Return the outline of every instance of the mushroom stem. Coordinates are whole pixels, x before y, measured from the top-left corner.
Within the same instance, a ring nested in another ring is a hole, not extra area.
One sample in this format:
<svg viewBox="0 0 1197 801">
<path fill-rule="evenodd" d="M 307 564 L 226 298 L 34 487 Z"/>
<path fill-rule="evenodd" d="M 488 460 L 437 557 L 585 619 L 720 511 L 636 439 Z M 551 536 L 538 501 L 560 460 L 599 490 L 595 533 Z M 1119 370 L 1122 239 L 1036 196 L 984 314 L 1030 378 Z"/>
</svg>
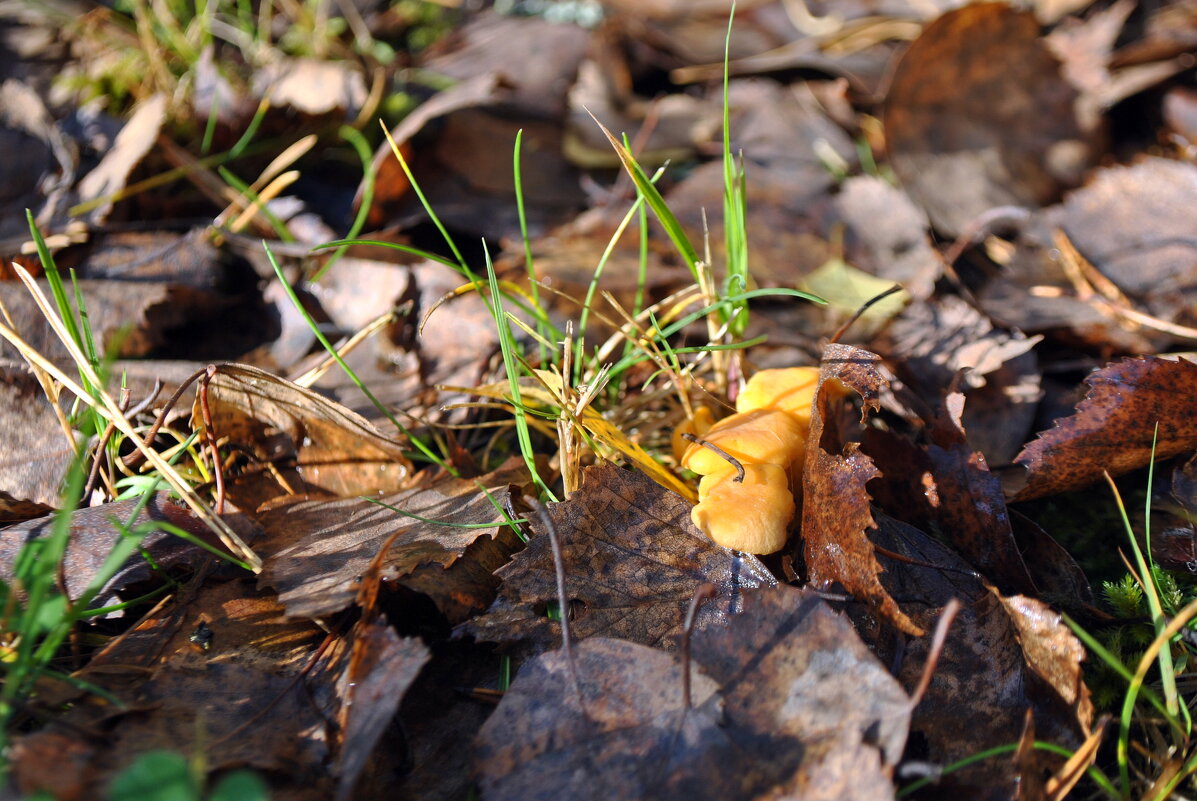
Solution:
<svg viewBox="0 0 1197 801">
<path fill-rule="evenodd" d="M 686 440 L 711 450 L 730 463 L 737 470 L 737 476 L 732 480 L 738 483 L 742 483 L 745 476 L 745 470 L 741 462 L 718 446 L 706 440 L 689 433 L 683 433 L 682 437 Z"/>
</svg>

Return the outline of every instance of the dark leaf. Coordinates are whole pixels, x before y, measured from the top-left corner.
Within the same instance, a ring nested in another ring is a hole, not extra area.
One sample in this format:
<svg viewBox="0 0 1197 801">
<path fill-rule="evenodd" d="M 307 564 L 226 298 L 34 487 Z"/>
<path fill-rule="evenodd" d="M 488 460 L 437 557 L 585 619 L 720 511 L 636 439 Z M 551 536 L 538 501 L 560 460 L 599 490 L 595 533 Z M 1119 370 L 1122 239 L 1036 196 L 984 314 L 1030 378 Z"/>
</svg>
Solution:
<svg viewBox="0 0 1197 801">
<path fill-rule="evenodd" d="M 679 631 L 688 603 L 698 587 L 709 582 L 717 587 L 716 597 L 705 604 L 696 624 L 702 627 L 739 609 L 745 589 L 775 584 L 775 579 L 755 556 L 738 554 L 715 545 L 698 533 L 690 519 L 691 504 L 641 474 L 606 464 L 585 468 L 581 488 L 568 500 L 548 508 L 560 539 L 564 565 L 566 594 L 578 608 L 570 629 L 578 639 L 594 636 L 617 637 L 648 645 L 660 645 Z M 547 535 L 538 529 L 527 548 L 497 573 L 503 581 L 498 600 L 487 614 L 466 624 L 462 630 L 482 640 L 506 643 L 529 639 L 537 652 L 559 641 L 558 627 L 545 616 L 546 605 L 557 600 L 554 566 Z"/>
</svg>

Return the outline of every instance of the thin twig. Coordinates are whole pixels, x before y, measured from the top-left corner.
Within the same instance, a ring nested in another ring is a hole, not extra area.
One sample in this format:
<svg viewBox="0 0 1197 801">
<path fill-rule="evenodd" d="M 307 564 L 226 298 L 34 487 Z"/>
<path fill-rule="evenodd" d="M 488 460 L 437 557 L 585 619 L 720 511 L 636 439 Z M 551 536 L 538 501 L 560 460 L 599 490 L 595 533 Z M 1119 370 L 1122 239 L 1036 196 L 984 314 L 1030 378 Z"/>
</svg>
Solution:
<svg viewBox="0 0 1197 801">
<path fill-rule="evenodd" d="M 217 367 L 210 363 L 205 370 L 206 374 L 201 382 L 198 393 L 205 434 L 205 439 L 210 449 L 217 491 L 215 511 L 217 515 L 224 515 L 225 487 L 222 462 L 213 428 L 213 420 L 209 405 L 208 390 L 210 381 L 216 374 Z"/>
<path fill-rule="evenodd" d="M 180 385 L 167 401 L 152 425 L 145 438 L 146 443 L 153 442 L 170 412 L 190 385 L 207 373 L 207 366 L 188 376 Z M 124 458 L 124 463 L 127 468 L 136 468 L 146 456 L 140 451 L 135 451 Z"/>
<path fill-rule="evenodd" d="M 544 505 L 536 498 L 528 497 L 529 505 L 536 513 L 548 536 L 553 556 L 559 608 L 560 612 L 560 621 L 564 655 L 580 708 L 585 714 L 585 705 L 573 652 L 569 624 L 569 610 L 568 599 L 565 589 L 565 573 L 561 549 L 556 528 Z"/>
<path fill-rule="evenodd" d="M 708 441 L 687 432 L 681 435 L 683 439 L 711 450 L 721 457 L 729 462 L 737 471 L 737 476 L 732 480 L 738 483 L 742 483 L 745 477 L 745 468 L 741 462 L 718 446 Z"/>
<path fill-rule="evenodd" d="M 958 599 L 952 598 L 945 606 L 937 623 L 920 680 L 910 698 L 910 707 L 912 711 L 918 706 L 928 688 L 942 652 L 947 634 L 954 619 L 963 606 Z"/>
<path fill-rule="evenodd" d="M 901 284 L 894 284 L 893 286 L 866 301 L 854 313 L 834 334 L 831 338 L 831 343 L 837 343 L 842 335 L 871 307 L 885 298 L 902 290 Z"/>
</svg>

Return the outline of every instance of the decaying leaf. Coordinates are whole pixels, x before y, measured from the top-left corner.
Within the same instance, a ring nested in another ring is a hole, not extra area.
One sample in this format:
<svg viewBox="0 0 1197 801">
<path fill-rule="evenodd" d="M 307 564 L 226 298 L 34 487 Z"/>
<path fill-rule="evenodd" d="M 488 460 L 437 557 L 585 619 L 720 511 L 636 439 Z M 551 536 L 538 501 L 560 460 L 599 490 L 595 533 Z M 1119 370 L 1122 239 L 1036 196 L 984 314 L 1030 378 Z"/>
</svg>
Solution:
<svg viewBox="0 0 1197 801">
<path fill-rule="evenodd" d="M 219 364 L 209 384 L 208 396 L 215 436 L 228 438 L 259 453 L 262 458 L 291 458 L 306 482 L 343 496 L 383 491 L 392 491 L 401 486 L 412 468 L 401 443 L 382 435 L 364 418 L 310 390 L 250 365 Z M 193 414 L 193 424 L 198 430 L 204 426 L 198 394 Z"/>
<path fill-rule="evenodd" d="M 1073 107 L 1076 91 L 1060 76 L 1058 64 L 1041 39 L 1035 16 L 1002 3 L 979 3 L 948 12 L 928 26 L 906 52 L 896 70 L 885 106 L 886 139 L 894 168 L 909 194 L 926 209 L 933 223 L 943 232 L 957 236 L 977 216 L 995 207 L 1015 205 L 1038 206 L 1052 200 L 1063 184 L 1075 181 L 1089 154 Z"/>
<path fill-rule="evenodd" d="M 130 500 L 77 510 L 71 517 L 71 535 L 64 560 L 65 591 L 74 599 L 89 585 L 122 535 L 117 526 L 127 524 L 139 501 Z M 103 587 L 95 599 L 99 606 L 118 601 L 117 595 L 126 587 L 151 580 L 156 570 L 169 570 L 183 566 L 195 567 L 211 559 L 212 555 L 174 535 L 160 530 L 146 535 L 142 542 L 142 551 L 154 561 L 156 569 L 140 554 L 133 556 Z M 157 521 L 174 525 L 214 547 L 221 550 L 220 541 L 190 510 L 170 499 L 169 492 L 161 491 L 150 498 L 145 508 L 133 519 L 130 528 Z M 17 553 L 28 541 L 49 536 L 55 521 L 47 517 L 13 525 L 0 531 L 0 578 L 10 581 Z"/>
<path fill-rule="evenodd" d="M 1154 357 L 1139 357 L 1110 364 L 1090 374 L 1085 381 L 1090 390 L 1071 416 L 1058 420 L 1051 430 L 1043 432 L 1023 449 L 1016 461 L 1027 470 L 1006 488 L 1011 500 L 1024 500 L 1076 489 L 1099 480 L 1106 471 L 1113 476 L 1147 465 L 1151 458 L 1157 423 L 1159 427 L 1154 449 L 1157 460 L 1189 452 L 1197 447 L 1197 419 L 1192 402 L 1197 391 L 1197 365 L 1183 357 L 1173 360 Z"/>
<path fill-rule="evenodd" d="M 60 483 L 74 455 L 73 449 L 39 382 L 23 365 L 6 360 L 0 366 L 0 490 L 18 499 L 54 506 L 59 503 Z"/>
<path fill-rule="evenodd" d="M 258 517 L 268 536 L 258 551 L 264 556 L 263 584 L 276 588 L 289 614 L 321 619 L 352 604 L 359 589 L 358 581 L 391 535 L 400 532 L 381 561 L 383 581 L 395 581 L 430 595 L 452 620 L 459 620 L 472 610 L 483 609 L 492 600 L 496 582 L 490 573 L 502 565 L 518 545 L 510 529 L 501 523 L 503 503 L 511 485 L 522 486 L 528 482 L 527 469 L 515 458 L 497 471 L 474 480 L 445 477 L 422 486 L 375 498 L 378 504 L 364 498 L 300 501 L 268 509 Z M 402 511 L 425 520 L 405 516 Z"/>
<path fill-rule="evenodd" d="M 550 505 L 549 512 L 561 540 L 567 595 L 578 606 L 570 629 L 579 638 L 594 636 L 617 637 L 648 645 L 660 645 L 679 630 L 688 604 L 696 589 L 707 582 L 716 585 L 716 597 L 704 605 L 696 624 L 702 627 L 739 609 L 745 589 L 776 584 L 773 577 L 757 558 L 722 549 L 704 538 L 690 522 L 691 504 L 640 474 L 603 464 L 584 469 L 581 488 L 567 501 Z M 503 581 L 499 598 L 488 613 L 461 628 L 481 640 L 500 642 L 530 640 L 535 650 L 542 650 L 558 640 L 557 626 L 543 614 L 547 604 L 558 599 L 548 535 L 538 531 L 525 549 L 497 573 Z"/>
<path fill-rule="evenodd" d="M 1080 675 L 1084 649 L 1052 610 L 1040 602 L 1021 597 L 1001 597 L 948 548 L 919 530 L 875 511 L 878 525 L 872 541 L 902 558 L 880 557 L 886 567 L 881 579 L 889 593 L 902 598 L 915 624 L 929 630 L 950 598 L 962 599 L 964 606 L 951 627 L 929 689 L 914 713 L 910 735 L 924 744 L 923 759 L 944 765 L 994 746 L 1018 742 L 1028 706 L 1033 710 L 1039 738 L 1072 747 L 1080 743 L 1092 722 L 1092 706 Z M 883 662 L 902 652 L 897 678 L 909 690 L 916 686 L 927 658 L 929 638 L 894 638 L 872 618 L 850 609 L 862 638 L 873 644 Z M 1017 777 L 1010 763 L 990 760 L 942 778 L 941 787 L 961 798 L 1011 798 Z"/>
<path fill-rule="evenodd" d="M 338 785 L 336 798 L 341 801 L 352 798 L 356 786 L 382 735 L 391 722 L 405 693 L 432 654 L 419 638 L 400 638 L 384 617 L 379 618 L 357 628 L 347 668 L 343 675 L 340 689 L 342 693 L 342 733 L 338 762 Z"/>
<path fill-rule="evenodd" d="M 694 640 L 690 690 L 692 705 L 687 706 L 678 657 L 626 641 L 592 638 L 575 648 L 580 695 L 573 690 L 563 651 L 548 652 L 524 667 L 479 736 L 477 770 L 486 798 L 729 798 L 875 799 L 893 793 L 889 769 L 901 755 L 910 713 L 907 695 L 857 638 L 846 620 L 831 612 L 814 593 L 782 587 L 746 593 L 743 610 L 721 625 L 707 628 Z"/>
<path fill-rule="evenodd" d="M 833 407 L 839 406 L 833 386 L 847 386 L 863 397 L 864 413 L 879 409 L 878 397 L 885 380 L 877 368 L 880 358 L 874 354 L 848 345 L 830 344 L 824 351 L 818 387 L 813 405 L 803 478 L 802 538 L 810 583 L 820 589 L 838 582 L 852 594 L 876 607 L 881 614 L 901 630 L 918 636 L 924 632 L 902 611 L 877 578 L 882 571 L 866 532 L 875 527 L 865 484 L 880 475 L 869 456 L 860 451 L 859 443 L 842 441 L 830 419 Z"/>
<path fill-rule="evenodd" d="M 100 163 L 79 181 L 78 190 L 81 201 L 93 201 L 99 203 L 89 216 L 91 222 L 98 225 L 106 219 L 113 206 L 112 195 L 124 189 L 131 172 L 152 149 L 166 118 L 167 98 L 159 93 L 141 103 L 115 139 L 111 148 L 104 156 Z"/>
</svg>

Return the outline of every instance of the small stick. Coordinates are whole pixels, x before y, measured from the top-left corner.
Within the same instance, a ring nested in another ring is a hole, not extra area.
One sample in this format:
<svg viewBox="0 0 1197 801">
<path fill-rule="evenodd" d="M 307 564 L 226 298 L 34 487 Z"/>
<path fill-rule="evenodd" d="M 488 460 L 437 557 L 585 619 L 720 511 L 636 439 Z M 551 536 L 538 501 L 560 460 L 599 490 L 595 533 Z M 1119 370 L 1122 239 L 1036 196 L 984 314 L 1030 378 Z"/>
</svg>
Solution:
<svg viewBox="0 0 1197 801">
<path fill-rule="evenodd" d="M 210 381 L 216 374 L 217 367 L 211 363 L 205 370 L 205 375 L 200 385 L 199 392 L 199 397 L 205 432 L 205 438 L 210 449 L 217 490 L 215 513 L 222 516 L 224 512 L 225 490 L 222 461 L 217 447 L 215 435 L 213 431 L 213 422 L 208 399 L 208 388 Z"/>
<path fill-rule="evenodd" d="M 702 602 L 714 596 L 716 588 L 712 583 L 705 583 L 698 587 L 690 601 L 683 628 L 682 651 L 682 682 L 684 703 L 687 710 L 692 708 L 690 657 L 691 651 L 691 633 L 695 617 Z"/>
<path fill-rule="evenodd" d="M 206 373 L 209 368 L 205 367 L 197 371 L 184 380 L 168 400 L 148 432 L 144 439 L 146 443 L 152 443 L 164 423 L 167 416 L 189 386 Z M 125 467 L 132 468 L 138 466 L 145 457 L 141 451 L 135 451 L 124 458 Z"/>
<path fill-rule="evenodd" d="M 737 459 L 716 445 L 708 441 L 687 432 L 682 434 L 682 438 L 690 442 L 694 443 L 711 450 L 731 464 L 737 470 L 737 476 L 732 480 L 738 483 L 742 483 L 745 476 L 745 470 L 742 463 Z"/>
<path fill-rule="evenodd" d="M 870 308 L 877 303 L 890 295 L 902 290 L 901 284 L 894 284 L 893 286 L 866 301 L 835 333 L 831 338 L 830 343 L 837 343 L 842 335 Z"/>
<path fill-rule="evenodd" d="M 952 598 L 945 606 L 937 623 L 924 668 L 918 684 L 910 699 L 910 710 L 913 711 L 921 701 L 930 683 L 943 649 L 947 634 L 954 619 L 963 606 L 958 599 Z"/>
<path fill-rule="evenodd" d="M 529 497 L 529 505 L 536 513 L 547 534 L 553 554 L 564 655 L 579 705 L 585 715 L 585 707 L 581 687 L 573 654 L 569 625 L 569 611 L 568 600 L 565 588 L 565 574 L 563 560 L 557 532 L 552 520 L 544 506 L 537 498 Z"/>
</svg>

